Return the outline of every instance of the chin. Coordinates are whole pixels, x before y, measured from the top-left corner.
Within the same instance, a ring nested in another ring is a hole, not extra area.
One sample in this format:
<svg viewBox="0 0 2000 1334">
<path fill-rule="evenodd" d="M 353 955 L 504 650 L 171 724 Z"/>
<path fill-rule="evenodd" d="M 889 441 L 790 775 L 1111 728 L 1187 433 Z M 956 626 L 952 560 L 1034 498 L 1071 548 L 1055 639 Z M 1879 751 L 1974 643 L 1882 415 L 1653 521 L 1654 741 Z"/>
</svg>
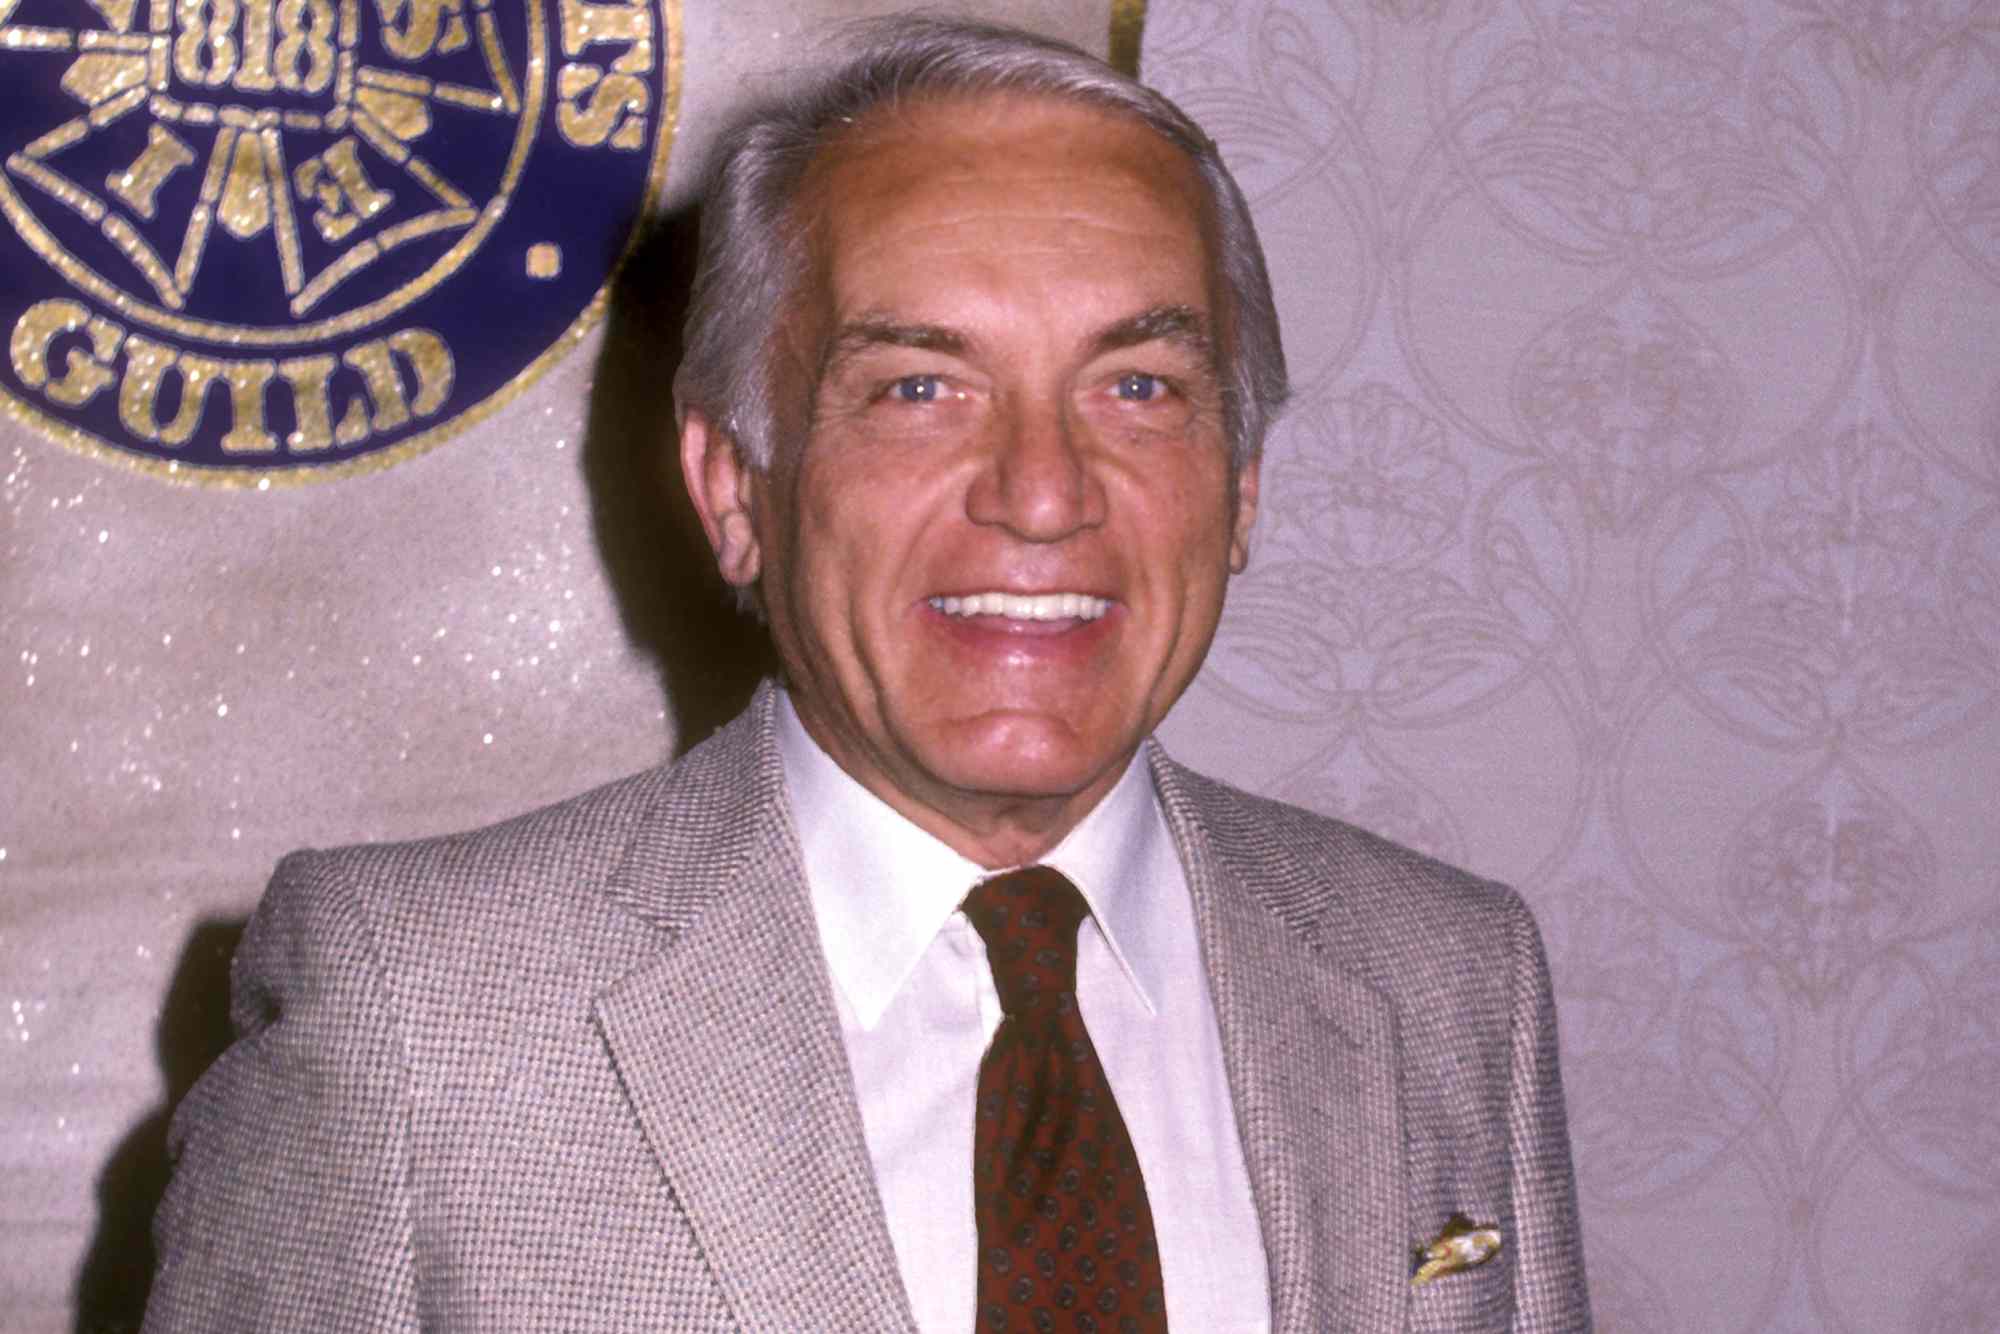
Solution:
<svg viewBox="0 0 2000 1334">
<path fill-rule="evenodd" d="M 1085 739 L 1059 724 L 1013 715 L 974 727 L 974 736 L 959 738 L 960 744 L 950 746 L 931 768 L 961 790 L 1025 798 L 1063 798 L 1079 793 L 1107 775 L 1121 771 L 1138 741 L 1125 745 L 1106 739 Z"/>
</svg>

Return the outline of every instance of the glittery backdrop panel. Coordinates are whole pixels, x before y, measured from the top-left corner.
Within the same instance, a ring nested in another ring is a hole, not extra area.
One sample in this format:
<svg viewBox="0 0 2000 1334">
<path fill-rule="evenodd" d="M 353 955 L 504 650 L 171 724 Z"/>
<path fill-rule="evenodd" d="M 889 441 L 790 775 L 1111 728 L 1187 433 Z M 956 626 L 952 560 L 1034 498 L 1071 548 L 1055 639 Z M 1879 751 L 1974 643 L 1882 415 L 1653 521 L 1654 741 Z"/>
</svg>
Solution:
<svg viewBox="0 0 2000 1334">
<path fill-rule="evenodd" d="M 164 1179 L 164 1112 L 226 1040 L 227 958 L 276 858 L 294 846 L 416 835 L 481 824 L 654 763 L 725 715 L 756 665 L 663 481 L 672 318 L 639 302 L 601 323 L 563 337 L 506 309 L 448 331 L 459 388 L 495 364 L 518 381 L 426 448 L 357 457 L 349 477 L 299 486 L 281 470 L 200 486 L 77 444 L 45 392 L 100 351 L 88 324 L 56 334 L 39 388 L 11 381 L 15 411 L 0 416 L 0 1330 L 124 1329 L 136 1318 L 149 1261 L 145 1230 Z M 829 20 L 891 5 L 683 2 L 655 5 L 622 31 L 652 44 L 638 162 L 670 145 L 660 205 L 682 219 L 715 125 L 745 98 L 779 86 L 821 49 Z M 553 302 L 561 281 L 590 277 L 587 235 L 615 236 L 632 218 L 588 215 L 576 191 L 528 186 L 498 225 L 536 217 L 497 284 L 515 301 Z M 248 274 L 282 235 L 243 175 L 305 139 L 228 150 L 212 212 L 213 249 Z M 369 351 L 334 372 L 326 430 L 341 426 L 343 395 L 379 427 L 397 399 L 419 418 L 438 365 L 427 344 L 409 340 L 385 352 L 395 383 L 367 378 Z M 173 145 L 157 149 L 156 231 L 175 207 L 198 213 L 201 164 L 222 156 L 205 127 L 170 118 L 192 87 L 171 65 L 169 99 L 127 113 L 210 155 L 173 170 Z M 444 177 L 477 167 L 450 157 L 448 110 L 434 102 L 428 123 L 386 83 L 361 79 L 353 98 Z M 0 276 L 9 330 L 36 301 L 98 302 L 49 263 L 10 263 Z M 1109 5 L 959 6 L 1027 21 L 1104 50 Z M 10 33 L 99 20 L 28 0 L 0 8 L 0 62 L 50 53 Z M 186 382 L 160 352 L 139 421 L 170 428 Z M 49 169 L 100 194 L 105 216 L 143 218 L 131 202 L 44 143 Z M 634 268 L 670 290 L 687 228 L 678 220 Z M 312 421 L 286 417 L 284 375 L 265 382 L 271 434 L 311 440 Z M 15 169 L 8 222 L 66 204 Z M 309 271 L 314 255 L 320 179 L 298 191 L 298 255 Z M 123 376 L 146 320 L 105 306 L 125 338 L 102 365 Z M 113 272 L 116 263 L 77 213 L 63 244 Z M 471 88 L 491 68 L 439 50 L 435 76 Z M 0 123 L 17 133 L 23 84 L 0 63 Z M 122 429 L 120 384 L 97 392 L 93 430 Z M 412 187 L 364 146 L 357 161 L 399 200 Z M 94 64 L 69 85 L 115 99 L 118 71 Z M 542 108 L 553 136 L 563 99 L 584 114 L 591 93 L 556 90 Z M 502 13 L 502 47 L 530 49 L 521 8 Z M 185 300 L 231 310 L 229 291 L 190 284 Z M 205 428 L 221 422 L 229 374 L 208 391 Z M 544 41 L 541 76 L 556 86 L 562 49 Z M 198 346 L 196 353 L 242 362 L 260 355 Z M 588 142 L 597 129 L 576 121 L 564 142 Z M 431 406 L 434 420 L 462 411 L 454 399 Z M 600 125 L 610 153 L 623 122 Z M 369 342 L 363 329 L 328 355 Z"/>
<path fill-rule="evenodd" d="M 0 1057 L 7 1189 L 0 1207 L 0 1328 L 59 1326 L 81 1254 L 115 1228 L 114 1250 L 142 1244 L 136 1223 L 156 1193 L 157 1112 L 166 1093 L 181 1091 L 219 1041 L 224 972 L 195 945 L 241 925 L 276 857 L 293 845 L 408 835 L 474 824 L 655 761 L 673 741 L 656 668 L 629 644 L 597 557 L 589 493 L 578 464 L 591 348 L 515 406 L 512 438 L 469 439 L 380 475 L 267 494 L 171 488 L 27 441 L 11 444 L 9 464 L 0 767 Z M 104 1173 L 114 1198 L 95 1198 Z"/>
</svg>

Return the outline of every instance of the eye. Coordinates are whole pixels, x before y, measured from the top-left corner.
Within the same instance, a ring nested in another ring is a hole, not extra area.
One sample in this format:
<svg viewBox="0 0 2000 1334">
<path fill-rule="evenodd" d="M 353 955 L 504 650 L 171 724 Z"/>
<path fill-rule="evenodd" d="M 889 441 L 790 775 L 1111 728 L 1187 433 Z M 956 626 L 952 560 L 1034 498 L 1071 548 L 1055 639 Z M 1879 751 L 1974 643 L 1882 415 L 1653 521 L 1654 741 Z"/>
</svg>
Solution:
<svg viewBox="0 0 2000 1334">
<path fill-rule="evenodd" d="M 1131 372 L 1119 377 L 1114 386 L 1115 395 L 1123 401 L 1141 403 L 1151 402 L 1165 394 L 1167 387 L 1165 382 L 1155 375 L 1139 372 Z"/>
<path fill-rule="evenodd" d="M 916 374 L 902 377 L 891 384 L 889 394 L 899 402 L 915 404 L 926 404 L 938 401 L 945 394 L 941 377 L 930 374 Z"/>
</svg>

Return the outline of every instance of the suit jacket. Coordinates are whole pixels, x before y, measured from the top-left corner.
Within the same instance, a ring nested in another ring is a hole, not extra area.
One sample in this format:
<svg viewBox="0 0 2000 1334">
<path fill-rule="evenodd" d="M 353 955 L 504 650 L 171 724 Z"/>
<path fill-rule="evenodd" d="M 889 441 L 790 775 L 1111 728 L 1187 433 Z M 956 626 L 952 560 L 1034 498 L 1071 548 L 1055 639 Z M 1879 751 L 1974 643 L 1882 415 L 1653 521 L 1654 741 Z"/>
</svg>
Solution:
<svg viewBox="0 0 2000 1334">
<path fill-rule="evenodd" d="M 146 1330 L 894 1331 L 913 1328 L 874 1183 L 774 744 L 768 687 L 743 716 L 678 762 L 483 831 L 419 842 L 295 854 L 282 862 L 235 958 L 232 1012 L 241 1036 L 185 1100 L 172 1125 L 176 1172 L 156 1221 L 159 1261 Z M 1148 758 L 1191 889 L 1270 1275 L 1274 1330 L 1572 1331 L 1588 1326 L 1550 988 L 1536 927 L 1518 897 L 1350 827 L 1204 780 L 1150 748 Z M 1412 1251 L 1457 1210 L 1504 1229 L 1505 1248 L 1487 1265 L 1412 1289 Z"/>
</svg>

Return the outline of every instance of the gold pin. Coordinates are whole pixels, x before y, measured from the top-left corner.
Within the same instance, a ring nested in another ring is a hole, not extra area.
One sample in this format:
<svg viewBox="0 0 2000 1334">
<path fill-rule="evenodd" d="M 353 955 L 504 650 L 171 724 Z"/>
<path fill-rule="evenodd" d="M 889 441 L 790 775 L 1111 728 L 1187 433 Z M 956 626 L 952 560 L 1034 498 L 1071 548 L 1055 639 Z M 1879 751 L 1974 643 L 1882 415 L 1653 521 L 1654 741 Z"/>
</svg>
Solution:
<svg viewBox="0 0 2000 1334">
<path fill-rule="evenodd" d="M 1464 1213 L 1453 1213 L 1438 1236 L 1428 1244 L 1416 1249 L 1412 1286 L 1422 1286 L 1438 1278 L 1483 1264 L 1500 1251 L 1503 1241 L 1500 1229 L 1492 1224 L 1474 1224 Z"/>
</svg>

